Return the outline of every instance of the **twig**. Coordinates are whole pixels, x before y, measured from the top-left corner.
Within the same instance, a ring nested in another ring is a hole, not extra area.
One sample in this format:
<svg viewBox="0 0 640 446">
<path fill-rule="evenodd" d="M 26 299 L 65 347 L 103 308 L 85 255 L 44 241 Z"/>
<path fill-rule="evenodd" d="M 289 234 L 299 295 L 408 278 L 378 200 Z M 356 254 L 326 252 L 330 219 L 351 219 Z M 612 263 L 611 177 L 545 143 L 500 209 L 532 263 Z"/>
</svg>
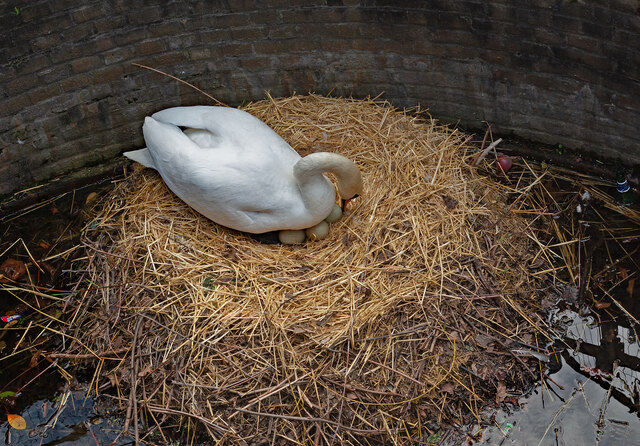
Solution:
<svg viewBox="0 0 640 446">
<path fill-rule="evenodd" d="M 102 352 L 83 354 L 61 353 L 51 353 L 46 355 L 47 357 L 52 358 L 68 359 L 77 360 L 102 360 L 106 359 L 117 360 L 122 360 L 122 358 L 108 358 L 105 356 L 116 355 L 127 352 L 131 348 L 119 348 L 121 349 L 110 350 Z"/>
<path fill-rule="evenodd" d="M 477 166 L 488 154 L 491 150 L 495 148 L 502 140 L 502 138 L 499 138 L 491 144 L 478 155 L 472 164 L 473 166 Z"/>
<path fill-rule="evenodd" d="M 184 84 L 196 90 L 215 102 L 217 104 L 223 106 L 227 106 L 227 105 L 195 86 L 181 79 L 169 74 L 157 69 L 144 65 L 136 63 L 132 63 L 132 65 L 147 69 L 158 73 L 168 77 Z"/>
</svg>

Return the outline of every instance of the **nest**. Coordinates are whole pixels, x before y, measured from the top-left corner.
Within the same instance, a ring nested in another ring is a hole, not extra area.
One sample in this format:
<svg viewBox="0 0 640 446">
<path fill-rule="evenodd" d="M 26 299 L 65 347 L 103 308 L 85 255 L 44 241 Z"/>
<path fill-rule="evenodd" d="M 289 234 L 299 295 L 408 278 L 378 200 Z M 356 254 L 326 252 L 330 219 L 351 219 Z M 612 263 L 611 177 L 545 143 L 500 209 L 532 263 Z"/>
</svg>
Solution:
<svg viewBox="0 0 640 446">
<path fill-rule="evenodd" d="M 363 173 L 365 192 L 339 222 L 332 224 L 328 238 L 297 246 L 263 245 L 240 233 L 220 226 L 196 213 L 171 193 L 154 170 L 138 169 L 120 183 L 85 230 L 86 257 L 83 268 L 92 285 L 70 302 L 75 309 L 72 351 L 88 351 L 101 360 L 95 379 L 96 388 L 114 386 L 138 437 L 138 416 L 165 441 L 167 422 L 179 423 L 187 436 L 201 434 L 232 443 L 346 444 L 435 441 L 444 426 L 473 421 L 483 406 L 506 401 L 506 389 L 521 389 L 530 378 L 524 359 L 508 353 L 507 346 L 536 344 L 538 329 L 533 315 L 548 261 L 530 223 L 509 210 L 502 193 L 469 165 L 476 150 L 465 133 L 440 125 L 419 109 L 409 113 L 375 100 L 348 100 L 309 95 L 267 100 L 242 107 L 267 123 L 303 156 L 313 151 L 337 152 L 355 161 Z"/>
</svg>

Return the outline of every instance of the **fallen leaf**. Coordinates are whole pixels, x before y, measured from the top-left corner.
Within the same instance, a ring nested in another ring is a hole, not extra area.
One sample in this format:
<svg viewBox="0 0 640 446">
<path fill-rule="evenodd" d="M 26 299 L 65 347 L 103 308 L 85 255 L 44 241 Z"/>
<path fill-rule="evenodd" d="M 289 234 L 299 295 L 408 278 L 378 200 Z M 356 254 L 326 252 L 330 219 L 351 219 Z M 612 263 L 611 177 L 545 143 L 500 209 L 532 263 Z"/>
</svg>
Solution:
<svg viewBox="0 0 640 446">
<path fill-rule="evenodd" d="M 494 340 L 492 337 L 479 333 L 474 338 L 477 345 L 482 348 L 487 348 L 490 344 L 494 342 Z"/>
<path fill-rule="evenodd" d="M 619 266 L 618 265 L 618 269 L 621 279 L 625 280 L 628 276 L 629 270 L 623 267 Z"/>
<path fill-rule="evenodd" d="M 44 249 L 50 249 L 51 245 L 47 242 L 43 240 L 41 240 L 38 245 Z"/>
<path fill-rule="evenodd" d="M 611 303 L 609 302 L 594 301 L 594 307 L 597 309 L 605 309 L 611 306 Z"/>
<path fill-rule="evenodd" d="M 445 393 L 454 394 L 454 386 L 450 383 L 444 383 L 440 388 L 440 392 Z"/>
<path fill-rule="evenodd" d="M 636 280 L 636 278 L 634 278 L 629 280 L 626 290 L 628 294 L 630 299 L 632 298 L 633 294 L 634 285 Z"/>
<path fill-rule="evenodd" d="M 496 399 L 496 403 L 500 404 L 500 403 L 504 401 L 507 396 L 507 392 L 506 387 L 504 381 L 499 381 L 497 386 Z"/>
<path fill-rule="evenodd" d="M 0 274 L 9 279 L 13 281 L 18 280 L 26 274 L 26 268 L 25 263 L 21 261 L 13 258 L 7 258 L 0 266 Z"/>
<path fill-rule="evenodd" d="M 26 422 L 23 417 L 19 415 L 11 414 L 7 414 L 7 418 L 10 425 L 15 429 L 22 430 L 26 428 Z"/>
<path fill-rule="evenodd" d="M 88 194 L 86 198 L 85 205 L 89 205 L 95 201 L 98 197 L 98 195 L 96 192 L 92 192 Z"/>
</svg>

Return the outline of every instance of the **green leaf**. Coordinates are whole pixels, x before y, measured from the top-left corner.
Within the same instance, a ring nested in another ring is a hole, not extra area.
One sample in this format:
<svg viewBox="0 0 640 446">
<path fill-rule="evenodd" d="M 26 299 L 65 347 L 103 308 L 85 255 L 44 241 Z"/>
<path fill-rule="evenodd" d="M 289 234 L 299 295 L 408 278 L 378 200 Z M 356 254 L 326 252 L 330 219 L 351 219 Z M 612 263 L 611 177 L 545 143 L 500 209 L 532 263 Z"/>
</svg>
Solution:
<svg viewBox="0 0 640 446">
<path fill-rule="evenodd" d="M 5 398 L 10 397 L 15 395 L 15 392 L 9 391 L 5 391 L 0 393 L 0 398 Z"/>
</svg>

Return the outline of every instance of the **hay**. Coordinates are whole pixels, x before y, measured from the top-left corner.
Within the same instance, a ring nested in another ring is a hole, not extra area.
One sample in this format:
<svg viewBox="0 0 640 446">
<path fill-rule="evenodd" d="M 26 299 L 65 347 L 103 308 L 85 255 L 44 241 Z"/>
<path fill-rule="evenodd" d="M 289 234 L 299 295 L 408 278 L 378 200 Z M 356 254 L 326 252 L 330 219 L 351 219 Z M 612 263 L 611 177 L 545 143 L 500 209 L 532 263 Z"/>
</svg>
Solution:
<svg viewBox="0 0 640 446">
<path fill-rule="evenodd" d="M 240 443 L 284 441 L 296 444 L 428 441 L 441 424 L 470 422 L 487 402 L 504 400 L 503 388 L 521 388 L 530 377 L 524 360 L 508 353 L 505 346 L 536 344 L 537 322 L 533 313 L 548 262 L 530 224 L 504 204 L 502 194 L 468 165 L 476 153 L 465 134 L 437 124 L 426 113 L 405 113 L 381 102 L 326 98 L 312 95 L 267 100 L 242 107 L 271 126 L 303 155 L 316 151 L 336 151 L 356 161 L 364 174 L 365 192 L 342 220 L 332 225 L 328 239 L 299 246 L 262 245 L 240 233 L 219 226 L 191 210 L 169 191 L 154 170 L 137 170 L 119 185 L 84 232 L 87 255 L 83 265 L 92 286 L 69 302 L 74 310 L 71 352 L 90 353 L 101 359 L 95 378 L 96 389 L 114 385 L 138 437 L 137 413 L 149 428 L 166 426 L 167 417 L 183 424 L 183 433 L 206 432 L 212 439 Z"/>
</svg>

